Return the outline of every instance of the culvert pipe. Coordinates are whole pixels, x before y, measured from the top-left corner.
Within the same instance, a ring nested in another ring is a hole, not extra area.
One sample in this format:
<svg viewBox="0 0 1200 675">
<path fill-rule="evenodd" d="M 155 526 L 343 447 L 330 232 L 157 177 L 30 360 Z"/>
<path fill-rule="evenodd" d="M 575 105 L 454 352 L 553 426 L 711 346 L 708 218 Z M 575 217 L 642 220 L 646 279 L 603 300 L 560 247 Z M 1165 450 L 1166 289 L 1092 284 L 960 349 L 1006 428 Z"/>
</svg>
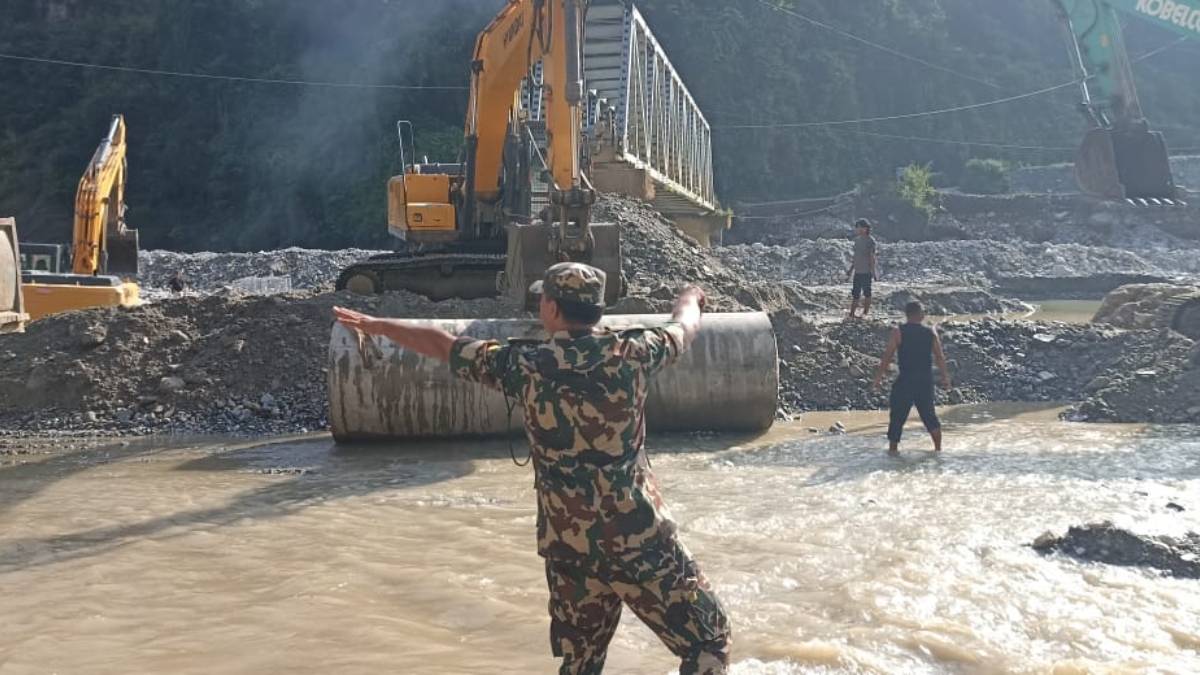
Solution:
<svg viewBox="0 0 1200 675">
<path fill-rule="evenodd" d="M 502 436 L 522 429 L 522 413 L 519 405 L 510 416 L 502 393 L 454 378 L 447 365 L 400 348 L 385 338 L 373 338 L 366 349 L 360 349 L 355 333 L 337 324 L 333 325 L 329 353 L 329 397 L 331 430 L 338 442 Z M 647 403 L 647 425 L 649 432 L 757 432 L 771 428 L 777 410 L 779 377 L 776 339 L 768 316 L 762 313 L 705 314 L 699 335 L 687 354 L 652 380 Z M 539 322 L 532 320 L 422 320 L 413 323 L 442 328 L 454 334 L 502 341 L 545 339 Z M 602 326 L 613 329 L 661 326 L 670 319 L 665 315 L 617 315 L 604 318 Z"/>
</svg>

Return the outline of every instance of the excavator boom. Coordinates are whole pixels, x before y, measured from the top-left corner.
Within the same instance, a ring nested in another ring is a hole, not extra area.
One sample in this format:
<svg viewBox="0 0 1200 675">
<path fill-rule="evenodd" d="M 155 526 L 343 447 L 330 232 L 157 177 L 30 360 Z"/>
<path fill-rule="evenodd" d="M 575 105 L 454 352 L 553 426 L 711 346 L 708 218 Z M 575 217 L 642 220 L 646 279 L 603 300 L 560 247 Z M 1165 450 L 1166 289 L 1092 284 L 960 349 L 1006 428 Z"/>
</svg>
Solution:
<svg viewBox="0 0 1200 675">
<path fill-rule="evenodd" d="M 73 234 L 73 273 L 81 275 L 111 274 L 126 277 L 136 277 L 138 270 L 138 231 L 129 229 L 124 222 L 124 195 L 127 167 L 126 125 L 122 115 L 116 115 L 112 120 L 109 131 L 98 147 L 80 181 L 76 195 Z"/>
</svg>

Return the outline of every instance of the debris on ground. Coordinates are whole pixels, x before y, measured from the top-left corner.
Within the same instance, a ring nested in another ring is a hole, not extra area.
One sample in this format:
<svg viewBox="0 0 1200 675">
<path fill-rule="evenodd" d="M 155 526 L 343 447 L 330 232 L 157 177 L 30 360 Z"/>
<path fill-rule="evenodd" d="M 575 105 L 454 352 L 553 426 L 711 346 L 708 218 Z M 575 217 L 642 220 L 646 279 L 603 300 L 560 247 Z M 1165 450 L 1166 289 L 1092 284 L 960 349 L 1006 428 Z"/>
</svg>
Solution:
<svg viewBox="0 0 1200 675">
<path fill-rule="evenodd" d="M 1002 320 L 1030 306 L 989 289 L 1003 275 L 1171 272 L 1132 252 L 1068 243 L 1051 247 L 1020 242 L 964 241 L 887 245 L 883 250 L 884 283 L 877 284 L 876 314 L 893 320 L 843 321 L 848 301 L 844 276 L 851 244 L 845 240 L 797 240 L 784 247 L 755 244 L 705 249 L 645 203 L 606 195 L 597 205 L 596 219 L 621 223 L 624 239 L 626 296 L 611 313 L 667 313 L 680 286 L 697 282 L 709 292 L 709 311 L 764 311 L 771 315 L 780 349 L 781 417 L 814 410 L 885 408 L 887 391 L 871 392 L 870 383 L 889 332 L 905 303 L 920 299 L 932 314 L 992 315 L 996 317 L 941 326 L 956 388 L 939 392 L 939 402 L 1044 401 L 1078 402 L 1071 417 L 1091 421 L 1200 421 L 1200 351 L 1189 339 L 1165 331 Z M 97 309 L 50 317 L 0 342 L 0 429 L 19 434 L 281 433 L 323 429 L 327 424 L 325 372 L 332 305 L 339 304 L 385 316 L 413 318 L 510 318 L 526 315 L 521 308 L 501 298 L 436 303 L 405 292 L 369 298 L 331 291 L 341 268 L 377 252 L 289 250 L 251 254 L 144 252 L 142 285 L 151 302 L 133 309 Z"/>
<path fill-rule="evenodd" d="M 1104 324 L 1120 328 L 1149 330 L 1156 328 L 1163 318 L 1161 314 L 1165 303 L 1176 296 L 1200 292 L 1200 287 L 1175 284 L 1134 284 L 1120 287 L 1106 296 L 1101 307 L 1093 319 L 1093 323 Z"/>
<path fill-rule="evenodd" d="M 1085 561 L 1102 563 L 1111 565 L 1155 569 L 1175 578 L 1200 579 L 1200 534 L 1191 533 L 1181 538 L 1139 535 L 1106 522 L 1072 527 L 1061 538 L 1048 532 L 1039 537 L 1031 546 L 1042 555 L 1060 554 Z"/>
</svg>

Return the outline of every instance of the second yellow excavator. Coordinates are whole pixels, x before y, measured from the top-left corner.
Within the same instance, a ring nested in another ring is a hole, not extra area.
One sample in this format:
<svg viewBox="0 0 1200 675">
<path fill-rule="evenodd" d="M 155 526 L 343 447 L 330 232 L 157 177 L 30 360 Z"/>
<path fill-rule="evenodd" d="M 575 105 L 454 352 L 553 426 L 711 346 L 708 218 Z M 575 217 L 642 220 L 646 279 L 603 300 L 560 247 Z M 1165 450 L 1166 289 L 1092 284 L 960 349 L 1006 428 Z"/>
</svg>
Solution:
<svg viewBox="0 0 1200 675">
<path fill-rule="evenodd" d="M 80 181 L 75 200 L 73 235 L 69 258 L 62 244 L 20 243 L 22 282 L 26 310 L 32 321 L 61 312 L 98 307 L 133 306 L 139 304 L 139 288 L 135 281 L 138 271 L 138 231 L 127 227 L 124 220 L 127 161 L 126 128 L 123 116 L 116 114 Z"/>
</svg>

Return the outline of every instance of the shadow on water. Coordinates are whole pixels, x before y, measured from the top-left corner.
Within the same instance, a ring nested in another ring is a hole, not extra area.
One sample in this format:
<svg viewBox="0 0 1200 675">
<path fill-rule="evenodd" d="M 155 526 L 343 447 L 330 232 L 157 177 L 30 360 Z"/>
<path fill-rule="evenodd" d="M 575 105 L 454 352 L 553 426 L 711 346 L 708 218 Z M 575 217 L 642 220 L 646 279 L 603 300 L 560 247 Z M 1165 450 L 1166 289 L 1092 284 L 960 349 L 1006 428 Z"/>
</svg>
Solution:
<svg viewBox="0 0 1200 675">
<path fill-rule="evenodd" d="M 214 445 L 212 441 L 190 443 L 180 440 L 173 441 L 166 445 L 161 439 L 141 439 L 131 442 L 105 443 L 79 449 L 57 450 L 41 455 L 18 455 L 17 460 L 0 468 L 0 515 L 56 484 L 78 474 L 104 465 L 135 461 L 149 461 L 159 456 L 178 451 Z"/>
<path fill-rule="evenodd" d="M 335 445 L 328 437 L 312 440 L 287 440 L 215 442 L 211 439 L 190 443 L 152 439 L 55 454 L 48 459 L 25 462 L 0 469 L 0 513 L 30 499 L 54 485 L 97 467 L 178 461 L 167 472 L 260 474 L 274 476 L 270 483 L 244 491 L 219 506 L 157 514 L 139 522 L 110 525 L 48 537 L 6 541 L 0 551 L 0 573 L 95 556 L 146 540 L 166 540 L 200 531 L 217 529 L 251 519 L 279 519 L 325 502 L 386 491 L 406 490 L 454 480 L 473 473 L 475 461 L 515 459 L 523 463 L 529 454 L 525 439 L 438 441 L 404 444 Z M 647 443 L 652 455 L 715 451 L 758 438 L 753 435 L 659 435 Z M 155 480 L 152 471 L 140 479 Z M 519 472 L 532 469 L 512 467 Z"/>
<path fill-rule="evenodd" d="M 248 445 L 195 458 L 172 467 L 171 471 L 211 473 L 224 472 L 286 476 L 236 495 L 220 506 L 179 512 L 161 513 L 140 522 L 115 524 L 51 537 L 8 541 L 0 551 L 0 573 L 94 556 L 150 539 L 167 540 L 199 531 L 219 529 L 249 519 L 278 519 L 326 502 L 384 491 L 407 490 L 457 479 L 473 472 L 473 460 L 508 457 L 506 444 L 426 444 L 412 448 L 383 445 L 351 447 L 337 446 L 327 439 L 307 441 L 277 441 Z M 33 489 L 2 505 L 10 507 L 52 484 L 92 467 L 140 459 L 155 454 L 180 451 L 177 447 L 155 451 L 126 448 L 129 452 L 106 451 L 106 461 L 86 460 L 74 454 L 74 466 L 67 457 L 39 462 L 22 477 L 0 472 L 0 486 L 14 479 L 34 482 Z M 7 488 L 0 495 L 9 495 Z"/>
</svg>

